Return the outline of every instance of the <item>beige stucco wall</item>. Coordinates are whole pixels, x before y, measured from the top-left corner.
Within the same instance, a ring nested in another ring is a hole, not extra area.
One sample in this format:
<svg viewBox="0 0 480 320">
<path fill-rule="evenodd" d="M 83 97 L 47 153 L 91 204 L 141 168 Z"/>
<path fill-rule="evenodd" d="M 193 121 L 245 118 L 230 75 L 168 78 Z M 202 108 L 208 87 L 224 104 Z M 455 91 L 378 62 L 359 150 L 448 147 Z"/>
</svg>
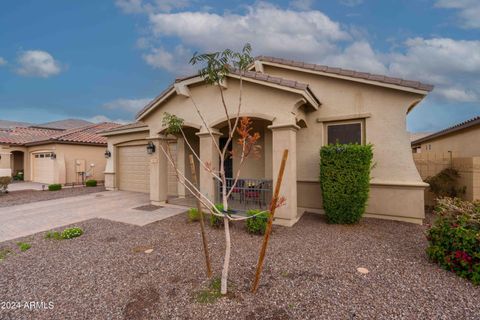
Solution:
<svg viewBox="0 0 480 320">
<path fill-rule="evenodd" d="M 322 104 L 318 110 L 306 113 L 307 128 L 299 130 L 297 136 L 298 203 L 298 207 L 321 209 L 321 195 L 318 181 L 319 173 L 319 150 L 326 143 L 325 130 L 325 122 L 317 122 L 323 119 L 333 121 L 337 118 L 359 114 L 370 116 L 365 118 L 365 142 L 373 144 L 374 148 L 374 160 L 375 166 L 372 171 L 372 185 L 367 213 L 377 216 L 387 214 L 399 217 L 406 216 L 404 220 L 413 221 L 420 223 L 424 216 L 423 207 L 423 192 L 424 186 L 412 160 L 409 136 L 406 129 L 406 113 L 412 105 L 422 98 L 420 94 L 406 92 L 365 84 L 268 66 L 264 66 L 264 71 L 269 74 L 296 80 L 309 84 L 310 88 L 320 100 Z M 410 202 L 410 206 L 402 206 L 406 202 Z M 408 198 L 403 197 L 408 194 Z"/>
<path fill-rule="evenodd" d="M 450 158 L 449 151 L 453 152 L 451 157 L 458 158 L 475 157 L 480 155 L 480 125 L 444 135 L 421 144 L 421 153 L 429 153 L 433 156 L 446 158 Z"/>
</svg>

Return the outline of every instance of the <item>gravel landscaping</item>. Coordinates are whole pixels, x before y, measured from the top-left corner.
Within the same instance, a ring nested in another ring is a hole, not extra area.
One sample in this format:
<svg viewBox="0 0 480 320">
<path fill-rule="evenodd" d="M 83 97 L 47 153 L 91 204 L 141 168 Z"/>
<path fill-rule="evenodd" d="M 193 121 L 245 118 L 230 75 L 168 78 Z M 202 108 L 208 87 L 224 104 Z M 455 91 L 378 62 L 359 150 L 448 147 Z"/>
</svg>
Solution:
<svg viewBox="0 0 480 320">
<path fill-rule="evenodd" d="M 31 203 L 34 202 L 48 200 L 64 198 L 105 191 L 104 186 L 99 186 L 95 187 L 69 187 L 56 191 L 25 190 L 13 191 L 5 194 L 0 194 L 0 207 L 6 207 L 21 204 Z"/>
<path fill-rule="evenodd" d="M 208 288 L 210 282 L 206 280 L 198 223 L 188 223 L 186 215 L 180 215 L 142 227 L 95 219 L 76 224 L 86 231 L 81 237 L 69 240 L 47 240 L 40 234 L 0 244 L 0 249 L 7 247 L 14 251 L 0 263 L 0 301 L 40 301 L 53 303 L 53 309 L 30 311 L 24 308 L 14 311 L 0 309 L 0 319 L 274 319 L 480 319 L 480 288 L 428 262 L 425 252 L 427 243 L 423 234 L 424 227 L 400 222 L 366 219 L 356 226 L 327 225 L 322 216 L 307 213 L 294 228 L 274 227 L 260 288 L 256 295 L 249 293 L 262 237 L 246 234 L 243 224 L 235 224 L 232 228 L 233 249 L 230 278 L 230 294 L 211 303 L 200 303 L 198 297 L 200 291 Z M 215 274 L 220 275 L 223 252 L 223 230 L 207 229 Z M 16 244 L 19 240 L 33 245 L 30 250 L 21 253 Z M 356 271 L 360 267 L 368 269 L 367 275 Z"/>
</svg>

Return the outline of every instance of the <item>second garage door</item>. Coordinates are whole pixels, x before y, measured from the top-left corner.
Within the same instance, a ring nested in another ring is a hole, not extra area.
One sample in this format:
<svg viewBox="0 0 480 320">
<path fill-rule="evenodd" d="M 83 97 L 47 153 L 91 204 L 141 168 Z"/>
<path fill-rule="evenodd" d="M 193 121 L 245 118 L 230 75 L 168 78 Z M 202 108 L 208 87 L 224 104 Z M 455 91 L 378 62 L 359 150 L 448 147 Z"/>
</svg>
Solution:
<svg viewBox="0 0 480 320">
<path fill-rule="evenodd" d="M 122 190 L 140 192 L 149 193 L 150 179 L 149 158 L 146 149 L 146 145 L 139 145 L 137 146 L 131 146 L 119 147 L 118 152 L 118 169 L 119 189 Z"/>
</svg>

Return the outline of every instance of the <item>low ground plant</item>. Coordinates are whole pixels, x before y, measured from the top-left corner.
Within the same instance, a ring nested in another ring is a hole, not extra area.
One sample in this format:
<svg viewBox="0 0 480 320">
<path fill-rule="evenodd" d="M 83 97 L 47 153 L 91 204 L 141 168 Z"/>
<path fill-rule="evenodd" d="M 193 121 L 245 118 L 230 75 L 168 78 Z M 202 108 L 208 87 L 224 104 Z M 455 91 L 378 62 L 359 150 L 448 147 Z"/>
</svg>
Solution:
<svg viewBox="0 0 480 320">
<path fill-rule="evenodd" d="M 61 240 L 62 238 L 60 232 L 54 231 L 49 231 L 45 234 L 44 238 L 47 239 Z"/>
<path fill-rule="evenodd" d="M 31 244 L 24 242 L 18 242 L 17 245 L 22 252 L 24 252 L 30 249 L 32 246 Z"/>
<path fill-rule="evenodd" d="M 51 184 L 48 186 L 48 190 L 51 191 L 57 191 L 62 189 L 62 185 L 60 184 Z"/>
<path fill-rule="evenodd" d="M 188 211 L 188 218 L 190 222 L 195 222 L 200 220 L 200 215 L 197 208 L 190 208 Z"/>
<path fill-rule="evenodd" d="M 8 185 L 12 182 L 12 178 L 8 176 L 2 176 L 4 177 L 0 177 L 0 194 L 5 193 L 7 193 Z"/>
<path fill-rule="evenodd" d="M 255 216 L 251 218 L 246 220 L 245 219 L 246 228 L 248 233 L 260 235 L 266 234 L 265 233 L 269 216 L 269 212 L 264 212 L 260 214 L 259 215 L 260 210 L 248 210 L 247 213 L 248 216 Z"/>
<path fill-rule="evenodd" d="M 71 227 L 73 228 L 68 228 L 64 230 L 61 234 L 61 237 L 64 239 L 70 239 L 81 236 L 83 234 L 83 230 L 81 228 L 77 227 Z"/>
<path fill-rule="evenodd" d="M 456 198 L 439 198 L 435 210 L 436 219 L 432 226 L 425 232 L 430 245 L 427 249 L 427 254 L 432 261 L 437 263 L 445 269 L 454 272 L 459 276 L 467 279 L 476 285 L 480 284 L 480 201 L 472 202 L 466 201 Z"/>
<path fill-rule="evenodd" d="M 13 252 L 8 248 L 0 248 L 0 261 L 4 260 L 7 256 L 11 254 Z"/>
<path fill-rule="evenodd" d="M 425 181 L 430 185 L 429 189 L 437 198 L 444 197 L 449 197 L 453 198 L 455 197 L 459 197 L 465 194 L 466 188 L 465 186 L 458 186 L 458 181 L 460 177 L 459 173 L 456 169 L 452 168 L 447 168 L 434 175 L 436 176 L 428 177 Z"/>
<path fill-rule="evenodd" d="M 223 218 L 213 214 L 210 214 L 210 226 L 214 228 L 219 228 L 223 226 L 224 224 L 224 220 Z M 216 204 L 215 207 L 221 212 L 225 211 L 224 210 L 224 206 L 221 204 Z"/>
<path fill-rule="evenodd" d="M 222 296 L 220 289 L 221 289 L 221 279 L 218 277 L 214 277 L 211 281 L 208 288 L 204 290 L 199 291 L 196 296 L 196 301 L 199 303 L 206 304 L 213 303 Z"/>
<path fill-rule="evenodd" d="M 97 180 L 89 179 L 91 180 L 87 180 L 85 183 L 86 187 L 96 187 L 97 185 Z"/>
</svg>

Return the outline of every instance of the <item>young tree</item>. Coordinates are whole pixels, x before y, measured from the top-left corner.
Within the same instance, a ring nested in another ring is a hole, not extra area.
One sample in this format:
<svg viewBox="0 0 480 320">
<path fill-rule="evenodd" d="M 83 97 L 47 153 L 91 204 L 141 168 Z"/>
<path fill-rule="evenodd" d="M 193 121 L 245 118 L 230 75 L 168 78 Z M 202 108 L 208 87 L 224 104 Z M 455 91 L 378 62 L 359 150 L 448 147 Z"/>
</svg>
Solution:
<svg viewBox="0 0 480 320">
<path fill-rule="evenodd" d="M 178 181 L 209 210 L 211 214 L 222 217 L 224 222 L 225 242 L 225 253 L 221 281 L 221 293 L 226 295 L 231 250 L 230 221 L 248 219 L 265 212 L 264 210 L 253 216 L 245 217 L 233 217 L 229 212 L 228 199 L 238 183 L 242 167 L 248 157 L 259 155 L 260 147 L 257 143 L 261 135 L 257 132 L 252 132 L 252 120 L 247 117 L 240 117 L 242 105 L 243 83 L 242 77 L 253 60 L 251 53 L 251 46 L 247 43 L 240 52 L 235 52 L 229 49 L 220 52 L 208 53 L 199 55 L 195 53 L 190 62 L 193 66 L 200 63 L 204 66 L 199 70 L 199 74 L 207 84 L 215 86 L 219 89 L 221 107 L 225 113 L 228 127 L 227 140 L 224 146 L 220 147 L 194 98 L 190 95 L 190 99 L 205 128 L 210 135 L 219 156 L 220 167 L 217 171 L 212 164 L 203 162 L 188 140 L 183 129 L 183 119 L 168 113 L 164 113 L 163 124 L 167 134 L 180 135 L 184 140 L 193 155 L 198 161 L 202 169 L 208 171 L 221 185 L 221 196 L 223 207 L 222 211 L 205 195 L 177 168 L 168 144 L 166 148 L 162 146 L 161 149 L 176 172 Z M 239 75 L 239 88 L 238 103 L 233 116 L 229 111 L 222 84 L 230 72 L 234 72 Z M 238 168 L 234 175 L 233 183 L 227 189 L 227 179 L 223 161 L 229 157 L 238 157 Z M 240 150 L 237 155 L 228 151 L 228 146 L 235 138 Z"/>
</svg>

